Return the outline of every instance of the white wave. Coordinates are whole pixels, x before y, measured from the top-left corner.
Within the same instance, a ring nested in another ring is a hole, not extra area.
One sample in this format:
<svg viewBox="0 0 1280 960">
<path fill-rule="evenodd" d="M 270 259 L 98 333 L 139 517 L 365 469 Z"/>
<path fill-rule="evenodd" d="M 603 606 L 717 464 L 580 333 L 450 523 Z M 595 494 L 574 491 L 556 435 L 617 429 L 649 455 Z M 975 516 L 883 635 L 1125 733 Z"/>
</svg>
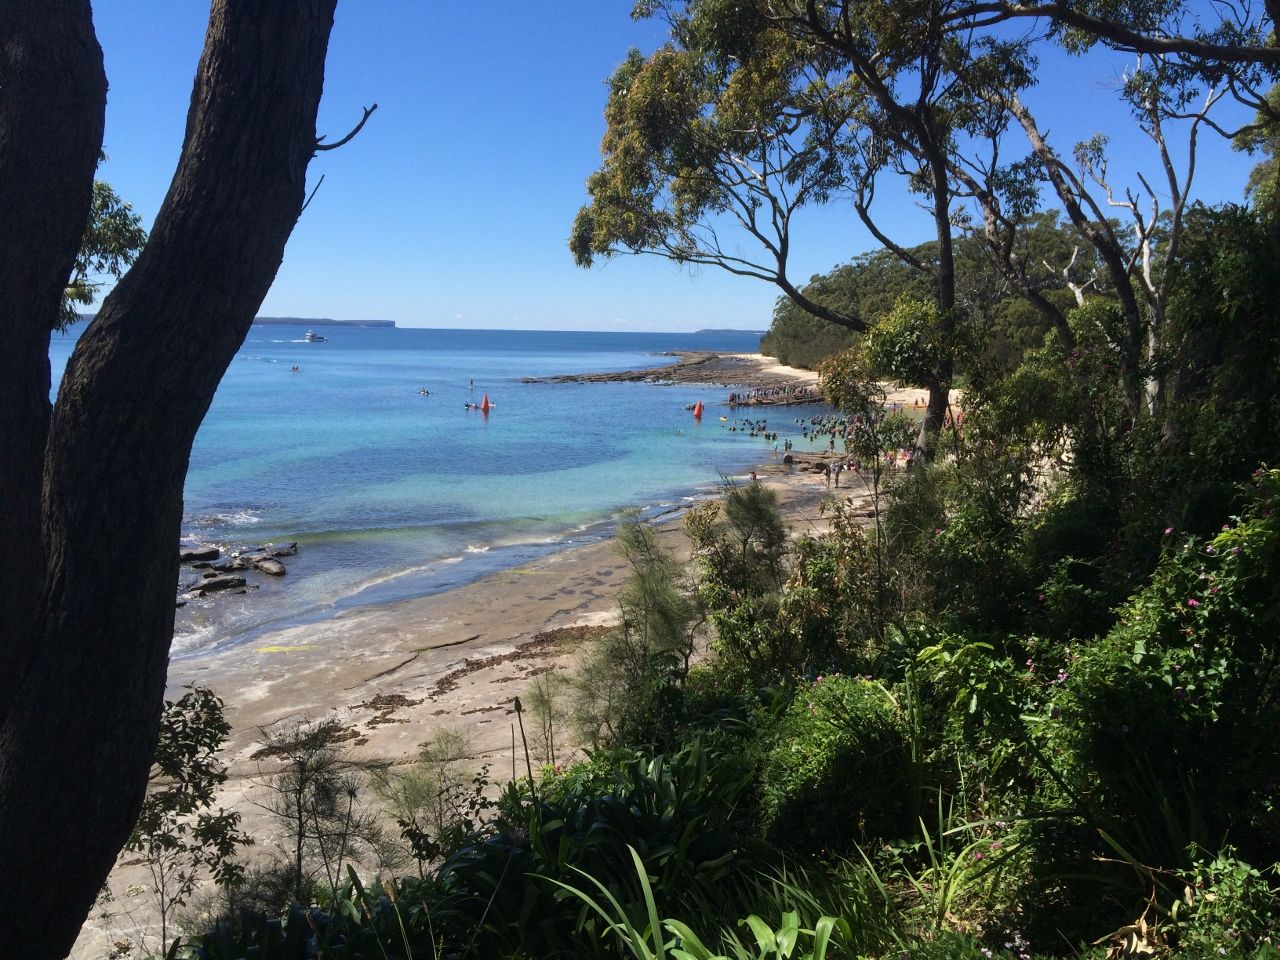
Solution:
<svg viewBox="0 0 1280 960">
<path fill-rule="evenodd" d="M 171 654 L 183 654 L 198 651 L 212 646 L 217 637 L 219 628 L 214 624 L 206 627 L 190 628 L 174 633 L 170 647 Z"/>
<path fill-rule="evenodd" d="M 261 522 L 261 518 L 250 510 L 244 510 L 229 513 L 211 514 L 192 518 L 190 522 L 194 525 L 201 526 L 251 526 Z"/>
<path fill-rule="evenodd" d="M 474 554 L 481 554 L 489 552 L 491 546 L 468 544 L 463 552 Z"/>
</svg>

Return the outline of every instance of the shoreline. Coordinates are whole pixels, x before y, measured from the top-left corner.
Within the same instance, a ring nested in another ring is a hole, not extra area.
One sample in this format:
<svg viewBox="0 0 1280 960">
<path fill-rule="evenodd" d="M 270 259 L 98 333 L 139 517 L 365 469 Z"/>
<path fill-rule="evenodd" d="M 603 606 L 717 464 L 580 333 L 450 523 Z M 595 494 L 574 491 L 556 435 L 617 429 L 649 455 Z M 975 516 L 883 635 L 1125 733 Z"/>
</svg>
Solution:
<svg viewBox="0 0 1280 960">
<path fill-rule="evenodd" d="M 190 684 L 206 687 L 222 698 L 231 732 L 220 754 L 229 771 L 218 804 L 242 813 L 244 829 L 261 839 L 257 850 L 270 850 L 276 829 L 262 809 L 262 778 L 273 773 L 272 760 L 259 757 L 263 729 L 295 719 L 336 720 L 343 726 L 343 755 L 357 763 L 398 765 L 415 759 L 420 744 L 444 729 L 462 729 L 468 738 L 467 760 L 476 767 L 489 762 L 494 776 L 502 779 L 525 759 L 512 753 L 515 696 L 526 697 L 537 676 L 572 665 L 580 641 L 617 621 L 616 599 L 629 570 L 615 548 L 616 518 L 607 535 L 588 543 L 554 547 L 539 557 L 489 571 L 468 582 L 423 595 L 328 610 L 306 622 L 267 626 L 249 638 L 227 642 L 200 655 L 178 655 L 170 660 L 165 697 L 175 700 Z M 755 470 L 761 482 L 777 492 L 789 533 L 821 532 L 829 526 L 818 505 L 834 493 L 809 466 L 836 456 L 817 451 L 796 453 L 795 463 L 786 466 L 762 445 Z M 72 957 L 95 958 L 114 935 L 148 928 L 154 920 L 148 894 L 137 892 L 151 883 L 145 867 L 123 855 L 108 881 L 117 895 L 115 921 L 89 918 Z M 666 507 L 657 495 L 640 507 L 651 512 L 660 539 L 684 561 L 691 554 L 681 518 L 700 496 Z M 862 490 L 843 488 L 838 494 L 859 497 Z M 558 760 L 572 753 L 557 749 Z"/>
<path fill-rule="evenodd" d="M 481 547 L 423 556 L 405 565 L 361 571 L 356 579 L 335 585 L 322 553 L 314 554 L 305 534 L 296 530 L 266 530 L 277 542 L 299 541 L 301 555 L 284 563 L 291 573 L 295 559 L 302 578 L 263 576 L 251 566 L 236 573 L 247 581 L 242 589 L 192 601 L 185 591 L 199 584 L 200 571 L 184 565 L 180 570 L 179 610 L 171 662 L 199 660 L 288 628 L 313 626 L 353 610 L 444 593 L 465 586 L 508 567 L 523 565 L 577 546 L 611 539 L 624 512 L 635 509 L 644 514 L 681 509 L 689 503 L 715 495 L 714 475 L 692 485 L 647 491 L 632 503 L 616 506 L 579 524 L 526 537 L 480 540 Z M 525 378 L 526 382 L 633 382 L 663 372 L 667 382 L 764 389 L 804 386 L 816 389 L 817 373 L 782 366 L 762 354 L 675 352 L 676 363 L 650 369 L 563 375 L 547 378 Z M 198 529 L 184 531 L 183 547 L 217 546 L 225 557 L 252 550 L 264 540 L 202 536 Z M 734 473 L 745 477 L 769 452 L 762 442 L 760 449 L 739 451 L 732 459 Z M 727 415 L 757 418 L 766 414 L 746 411 L 744 407 L 789 405 L 786 396 L 726 405 Z M 793 400 L 796 405 L 820 403 L 821 395 L 814 394 Z M 313 586 L 316 576 L 329 582 Z M 714 415 L 704 425 L 715 425 Z"/>
</svg>

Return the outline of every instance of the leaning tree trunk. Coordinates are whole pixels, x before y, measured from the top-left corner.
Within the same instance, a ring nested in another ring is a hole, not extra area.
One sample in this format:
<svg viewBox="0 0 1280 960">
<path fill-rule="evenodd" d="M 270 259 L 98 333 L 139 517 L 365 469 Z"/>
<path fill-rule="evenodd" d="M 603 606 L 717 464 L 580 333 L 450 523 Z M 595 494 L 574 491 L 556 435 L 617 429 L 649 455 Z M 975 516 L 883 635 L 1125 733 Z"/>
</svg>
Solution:
<svg viewBox="0 0 1280 960">
<path fill-rule="evenodd" d="M 0 721 L 35 645 L 15 641 L 30 634 L 44 570 L 40 545 L 41 479 L 50 409 L 49 334 L 59 316 L 63 293 L 90 213 L 93 174 L 101 148 L 106 91 L 101 52 L 94 34 L 88 0 L 4 0 L 0 5 L 0 340 L 0 545 L 5 559 L 0 583 Z"/>
<path fill-rule="evenodd" d="M 33 628 L 4 646 L 28 646 L 32 657 L 0 729 L 0 940 L 11 955 L 38 960 L 65 956 L 134 822 L 144 794 L 160 714 L 172 628 L 183 485 L 194 435 L 281 262 L 284 246 L 303 205 L 306 169 L 315 149 L 315 123 L 335 0 L 214 0 L 205 47 L 197 74 L 179 166 L 144 250 L 78 343 L 65 375 L 51 421 L 43 474 L 42 541 L 46 559 L 38 618 Z M 131 583 L 123 587 L 102 571 L 135 570 Z"/>
<path fill-rule="evenodd" d="M 956 281 L 952 223 L 950 209 L 951 191 L 943 138 L 937 135 L 933 124 L 928 124 L 929 137 L 925 142 L 929 152 L 933 211 L 938 250 L 935 296 L 939 314 L 938 330 L 934 330 L 940 349 L 934 374 L 926 385 L 928 390 L 927 404 L 916 445 L 916 457 L 926 463 L 933 458 L 949 407 L 951 386 L 954 374 L 954 348 L 956 293 Z"/>
</svg>

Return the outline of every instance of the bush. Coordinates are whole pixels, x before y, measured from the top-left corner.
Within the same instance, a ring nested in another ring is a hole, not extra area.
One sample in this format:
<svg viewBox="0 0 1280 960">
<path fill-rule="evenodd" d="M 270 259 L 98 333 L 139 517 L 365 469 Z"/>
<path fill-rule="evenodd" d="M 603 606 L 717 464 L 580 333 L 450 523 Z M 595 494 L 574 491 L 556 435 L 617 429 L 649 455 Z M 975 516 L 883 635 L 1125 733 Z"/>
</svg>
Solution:
<svg viewBox="0 0 1280 960">
<path fill-rule="evenodd" d="M 1179 956 L 1192 960 L 1217 960 L 1224 957 L 1234 960 L 1274 960 L 1280 956 L 1280 889 L 1260 871 L 1237 858 L 1233 849 L 1228 847 L 1215 856 L 1199 855 L 1184 888 L 1183 896 L 1173 911 L 1177 921 L 1173 928 Z M 1274 878 L 1278 870 L 1274 867 L 1267 871 Z"/>
<path fill-rule="evenodd" d="M 1274 799 L 1280 750 L 1273 733 L 1280 721 L 1280 653 L 1274 642 L 1280 622 L 1280 526 L 1274 512 L 1280 501 L 1280 471 L 1260 472 L 1254 503 L 1240 522 L 1228 525 L 1209 542 L 1190 537 L 1178 544 L 1176 531 L 1149 585 L 1121 608 L 1118 625 L 1101 641 L 1080 647 L 1053 699 L 1048 741 L 1074 800 L 1094 822 L 1111 830 L 1133 855 L 1154 866 L 1186 866 L 1185 851 L 1192 842 L 1208 848 L 1229 834 L 1250 859 L 1275 860 L 1280 818 Z"/>
<path fill-rule="evenodd" d="M 551 881 L 579 883 L 582 871 L 606 881 L 629 911 L 644 903 L 628 847 L 640 855 L 659 905 L 664 911 L 693 896 L 712 900 L 736 873 L 757 869 L 762 863 L 745 850 L 741 831 L 734 829 L 733 814 L 753 772 L 737 754 L 711 755 L 696 741 L 669 758 L 622 750 L 596 754 L 587 764 L 576 764 L 538 785 L 536 797 L 524 789 L 509 788 L 500 805 L 500 815 L 486 834 L 445 861 L 430 888 L 437 904 L 437 927 L 451 944 L 472 939 L 477 957 L 613 955 L 612 944 L 600 942 L 601 927 L 571 898 Z"/>
<path fill-rule="evenodd" d="M 904 727 L 896 705 L 881 685 L 863 679 L 834 676 L 800 687 L 774 733 L 761 770 L 761 820 L 767 838 L 785 848 L 815 853 L 843 853 L 866 839 L 900 836 L 907 826 L 908 792 L 904 753 Z"/>
</svg>

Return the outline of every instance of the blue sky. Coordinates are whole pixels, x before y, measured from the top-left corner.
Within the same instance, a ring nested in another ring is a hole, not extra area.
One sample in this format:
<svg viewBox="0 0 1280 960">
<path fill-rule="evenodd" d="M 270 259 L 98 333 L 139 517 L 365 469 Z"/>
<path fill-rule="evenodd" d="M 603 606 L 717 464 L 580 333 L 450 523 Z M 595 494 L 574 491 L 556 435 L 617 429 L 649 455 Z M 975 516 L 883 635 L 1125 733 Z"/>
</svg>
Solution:
<svg viewBox="0 0 1280 960">
<path fill-rule="evenodd" d="M 650 51 L 664 39 L 661 23 L 630 20 L 631 0 L 559 0 L 555 3 L 479 3 L 474 0 L 342 0 L 331 43 L 319 132 L 338 138 L 359 118 L 362 105 L 377 102 L 380 107 L 359 137 L 343 149 L 319 155 L 311 166 L 311 180 L 326 179 L 292 236 L 280 273 L 260 312 L 268 315 L 394 320 L 400 326 L 621 330 L 690 330 L 706 327 L 767 328 L 777 290 L 768 284 L 706 268 L 694 273 L 656 259 L 623 257 L 586 272 L 574 266 L 565 245 L 571 221 L 585 197 L 584 181 L 598 163 L 606 79 L 631 45 Z M 194 0 L 98 0 L 93 11 L 110 83 L 105 144 L 108 160 L 99 173 L 151 224 L 176 165 L 190 92 L 206 26 L 207 6 Z M 1072 59 L 1048 56 L 1039 88 L 1028 98 L 1061 151 L 1097 131 L 1112 135 L 1115 170 L 1155 169 L 1155 158 L 1133 130 L 1113 92 L 1126 60 L 1104 56 Z M 846 209 L 809 211 L 797 226 L 793 277 L 807 278 L 876 245 Z M 1251 162 L 1208 133 L 1202 139 L 1196 194 L 1211 202 L 1239 199 Z M 881 197 L 893 234 L 912 244 L 929 238 L 928 224 L 900 192 Z"/>
</svg>

